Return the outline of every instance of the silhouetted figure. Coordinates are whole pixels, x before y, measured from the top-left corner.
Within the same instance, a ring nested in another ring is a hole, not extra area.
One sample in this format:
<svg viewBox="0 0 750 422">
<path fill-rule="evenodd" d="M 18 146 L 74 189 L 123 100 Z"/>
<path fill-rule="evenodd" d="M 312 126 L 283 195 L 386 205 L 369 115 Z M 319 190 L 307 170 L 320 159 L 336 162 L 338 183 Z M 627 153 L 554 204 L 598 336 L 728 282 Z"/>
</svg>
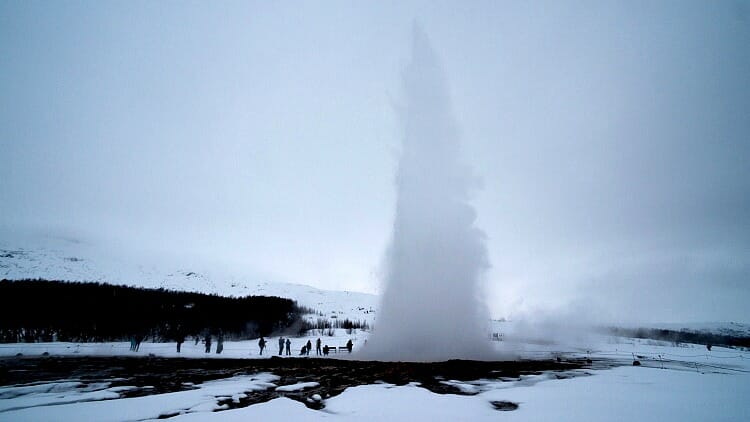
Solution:
<svg viewBox="0 0 750 422">
<path fill-rule="evenodd" d="M 329 353 L 329 346 L 327 345 L 326 344 L 323 348 L 323 353 L 326 357 Z"/>
<path fill-rule="evenodd" d="M 286 355 L 289 356 L 291 355 L 291 342 L 289 338 L 287 338 L 286 341 Z"/>
<path fill-rule="evenodd" d="M 200 337 L 199 335 L 195 335 L 194 338 L 195 343 L 193 344 L 197 346 L 200 341 Z"/>
<path fill-rule="evenodd" d="M 353 344 L 352 340 L 350 339 L 349 339 L 346 345 L 347 348 L 349 353 L 351 353 L 352 352 Z"/>
<path fill-rule="evenodd" d="M 130 351 L 135 351 L 136 343 L 135 336 L 130 336 Z"/>
<path fill-rule="evenodd" d="M 265 341 L 264 337 L 261 337 L 258 343 L 258 345 L 260 350 L 260 354 L 261 356 L 266 345 L 266 341 Z"/>
<path fill-rule="evenodd" d="M 310 340 L 308 340 L 306 344 L 306 355 L 309 355 L 310 353 L 311 347 L 312 349 L 312 344 Z"/>
<path fill-rule="evenodd" d="M 210 334 L 207 334 L 205 340 L 205 353 L 210 353 L 211 349 L 211 345 L 212 339 Z"/>
<path fill-rule="evenodd" d="M 141 343 L 144 338 L 142 335 L 136 335 L 135 340 L 135 351 L 138 352 Z"/>
<path fill-rule="evenodd" d="M 223 351 L 223 333 L 220 331 L 218 335 L 216 353 L 219 354 Z"/>
<path fill-rule="evenodd" d="M 177 337 L 176 341 L 177 341 L 176 349 L 177 353 L 180 353 L 181 351 L 181 345 L 184 341 L 185 340 L 185 336 L 182 334 L 178 334 Z"/>
<path fill-rule="evenodd" d="M 301 348 L 300 352 L 300 356 L 306 355 L 307 351 L 307 346 L 305 345 L 304 344 Z"/>
<path fill-rule="evenodd" d="M 321 355 L 321 340 L 319 337 L 316 341 L 316 355 Z"/>
<path fill-rule="evenodd" d="M 711 351 L 712 347 L 712 345 L 711 344 L 707 344 L 706 347 L 708 351 Z"/>
<path fill-rule="evenodd" d="M 280 357 L 281 356 L 283 352 L 285 342 L 283 337 L 280 337 L 278 341 L 279 351 L 278 353 Z"/>
</svg>

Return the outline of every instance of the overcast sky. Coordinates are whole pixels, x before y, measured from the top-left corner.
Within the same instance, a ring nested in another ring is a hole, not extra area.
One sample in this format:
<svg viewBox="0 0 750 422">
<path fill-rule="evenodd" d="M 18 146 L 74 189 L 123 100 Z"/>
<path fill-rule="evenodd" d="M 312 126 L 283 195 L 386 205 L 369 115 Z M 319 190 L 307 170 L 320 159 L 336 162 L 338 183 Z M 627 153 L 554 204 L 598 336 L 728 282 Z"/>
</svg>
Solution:
<svg viewBox="0 0 750 422">
<path fill-rule="evenodd" d="M 535 312 L 593 313 L 603 319 L 665 321 L 750 320 L 750 1 L 549 2 L 319 2 L 4 2 L 0 3 L 0 226 L 66 232 L 199 266 L 219 266 L 256 278 L 304 283 L 324 288 L 378 292 L 395 206 L 394 180 L 402 130 L 397 111 L 402 100 L 401 73 L 408 60 L 412 22 L 419 21 L 443 62 L 462 141 L 463 157 L 483 182 L 474 199 L 479 225 L 487 234 L 491 268 L 486 275 L 490 308 L 496 317 Z"/>
</svg>

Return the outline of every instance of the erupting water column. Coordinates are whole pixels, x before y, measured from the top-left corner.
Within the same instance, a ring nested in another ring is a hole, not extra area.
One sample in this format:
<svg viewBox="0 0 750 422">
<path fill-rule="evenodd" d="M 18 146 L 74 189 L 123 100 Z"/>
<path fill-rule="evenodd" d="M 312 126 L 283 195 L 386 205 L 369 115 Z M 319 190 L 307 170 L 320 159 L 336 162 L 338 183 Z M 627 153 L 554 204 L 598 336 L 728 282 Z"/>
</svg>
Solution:
<svg viewBox="0 0 750 422">
<path fill-rule="evenodd" d="M 484 233 L 475 226 L 476 213 L 469 203 L 470 195 L 475 180 L 470 169 L 459 161 L 459 138 L 453 116 L 443 68 L 423 31 L 415 26 L 413 33 L 412 59 L 402 74 L 405 102 L 402 114 L 404 129 L 401 156 L 396 177 L 397 193 L 396 211 L 392 237 L 386 256 L 385 288 L 374 331 L 362 353 L 367 358 L 386 360 L 431 361 L 458 358 L 487 358 L 489 349 L 483 328 L 488 320 L 484 302 L 479 298 L 480 278 L 488 264 Z"/>
</svg>

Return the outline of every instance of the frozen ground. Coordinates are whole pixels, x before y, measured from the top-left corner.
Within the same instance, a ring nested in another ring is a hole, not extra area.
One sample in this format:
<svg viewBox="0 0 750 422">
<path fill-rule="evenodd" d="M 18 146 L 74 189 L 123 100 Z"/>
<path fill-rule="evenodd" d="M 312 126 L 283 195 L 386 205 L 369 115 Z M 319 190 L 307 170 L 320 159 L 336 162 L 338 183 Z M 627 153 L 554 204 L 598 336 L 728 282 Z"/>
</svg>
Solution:
<svg viewBox="0 0 750 422">
<path fill-rule="evenodd" d="M 40 356 L 45 353 L 60 356 L 147 356 L 151 354 L 162 357 L 206 358 L 227 359 L 225 358 L 248 359 L 264 358 L 273 355 L 278 355 L 278 337 L 266 337 L 267 347 L 261 356 L 258 344 L 258 339 L 239 341 L 225 341 L 223 350 L 221 354 L 216 354 L 216 340 L 214 336 L 210 354 L 205 352 L 205 345 L 201 342 L 196 344 L 192 338 L 188 337 L 181 347 L 181 353 L 176 353 L 176 343 L 162 343 L 142 342 L 138 352 L 130 352 L 130 342 L 90 343 L 73 343 L 61 342 L 39 343 L 20 343 L 0 344 L 0 356 L 14 356 L 20 353 L 26 356 Z M 321 339 L 322 345 L 341 347 L 345 346 L 348 340 L 352 339 L 355 351 L 367 338 L 368 332 L 354 329 L 350 335 L 343 329 L 336 329 L 333 336 L 322 335 L 303 337 L 289 337 L 291 342 L 291 352 L 293 356 L 299 356 L 301 347 L 309 340 L 314 345 L 310 356 L 315 355 L 315 343 L 317 338 Z M 344 353 L 338 353 L 330 352 L 331 357 L 341 357 Z"/>
<path fill-rule="evenodd" d="M 499 351 L 533 359 L 589 357 L 595 360 L 611 360 L 622 365 L 607 369 L 577 369 L 565 374 L 547 372 L 510 379 L 443 380 L 463 394 L 437 394 L 415 384 L 398 386 L 378 383 L 351 387 L 335 397 L 318 397 L 309 393 L 308 401 L 320 400 L 323 409 L 315 410 L 298 401 L 282 397 L 240 408 L 232 408 L 231 403 L 240 401 L 254 391 L 284 391 L 303 395 L 318 383 L 313 380 L 282 385 L 277 374 L 259 373 L 202 382 L 185 391 L 152 394 L 146 391 L 133 398 L 134 390 L 147 390 L 147 386 L 112 385 L 105 380 L 87 384 L 75 379 L 1 387 L 0 392 L 0 421 L 49 420 L 148 420 L 168 416 L 178 421 L 228 420 L 259 420 L 282 417 L 287 420 L 506 420 L 637 420 L 750 421 L 750 352 L 716 346 L 710 351 L 699 345 L 675 345 L 658 341 L 599 337 L 587 347 L 494 342 Z M 30 356 L 47 352 L 53 355 L 133 355 L 125 343 L 101 344 L 17 344 L 0 346 L 0 355 L 10 356 L 20 353 Z M 262 359 L 254 342 L 225 342 L 225 352 L 220 355 L 202 353 L 201 344 L 185 343 L 183 356 Z M 144 343 L 138 355 L 175 356 L 174 345 Z M 342 330 L 335 339 L 343 344 L 347 334 Z M 357 343 L 360 348 L 367 334 L 360 331 Z M 326 365 L 325 361 L 311 358 L 310 365 Z M 292 339 L 300 348 L 307 338 Z M 497 410 L 494 404 L 505 409 L 518 405 L 516 410 Z M 338 356 L 348 359 L 357 357 L 352 353 Z M 642 366 L 631 365 L 636 358 Z M 273 346 L 275 338 L 269 338 L 269 344 Z"/>
</svg>

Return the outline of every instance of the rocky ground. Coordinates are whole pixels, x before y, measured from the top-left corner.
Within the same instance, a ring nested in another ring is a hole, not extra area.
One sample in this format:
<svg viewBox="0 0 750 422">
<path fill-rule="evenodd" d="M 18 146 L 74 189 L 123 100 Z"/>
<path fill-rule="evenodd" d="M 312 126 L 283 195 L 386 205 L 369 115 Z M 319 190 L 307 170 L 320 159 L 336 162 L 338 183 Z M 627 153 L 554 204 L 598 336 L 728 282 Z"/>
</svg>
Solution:
<svg viewBox="0 0 750 422">
<path fill-rule="evenodd" d="M 459 360 L 431 363 L 362 361 L 339 359 L 293 358 L 274 358 L 259 360 L 235 359 L 192 359 L 149 357 L 142 358 L 126 357 L 60 357 L 56 356 L 28 357 L 20 356 L 0 359 L 0 382 L 1 386 L 72 380 L 87 383 L 107 382 L 112 386 L 139 386 L 125 393 L 125 398 L 187 390 L 206 381 L 262 372 L 268 372 L 280 377 L 279 386 L 315 381 L 317 386 L 300 391 L 278 391 L 274 388 L 250 392 L 238 402 L 229 400 L 225 404 L 230 408 L 244 407 L 282 397 L 297 400 L 312 408 L 322 408 L 320 402 L 310 401 L 309 397 L 316 394 L 325 399 L 338 395 L 349 387 L 382 382 L 398 385 L 417 383 L 424 388 L 439 394 L 475 394 L 444 381 L 505 380 L 517 380 L 520 376 L 550 372 L 561 379 L 583 373 L 571 370 L 590 368 L 599 369 L 614 365 L 610 361 L 582 359 L 526 360 L 492 362 Z"/>
</svg>

